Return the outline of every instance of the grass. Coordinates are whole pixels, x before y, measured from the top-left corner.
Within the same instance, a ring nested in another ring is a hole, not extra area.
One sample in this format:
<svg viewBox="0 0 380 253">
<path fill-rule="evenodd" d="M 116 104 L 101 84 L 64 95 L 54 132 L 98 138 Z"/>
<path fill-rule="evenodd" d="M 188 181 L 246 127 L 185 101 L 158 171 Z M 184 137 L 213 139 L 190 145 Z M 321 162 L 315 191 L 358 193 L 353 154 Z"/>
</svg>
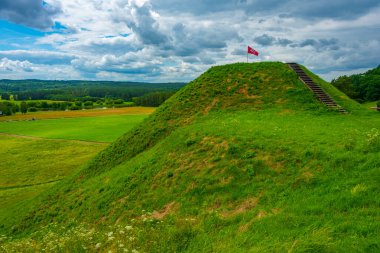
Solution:
<svg viewBox="0 0 380 253">
<path fill-rule="evenodd" d="M 47 111 L 29 112 L 25 114 L 18 113 L 14 115 L 10 116 L 6 116 L 0 117 L 0 121 L 28 120 L 37 119 L 37 120 L 42 119 L 48 119 L 67 118 L 90 117 L 104 116 L 117 115 L 149 115 L 156 109 L 151 107 L 127 107 L 125 108 L 119 108 L 97 109 L 84 110 L 68 111 Z"/>
<path fill-rule="evenodd" d="M 371 102 L 369 102 L 363 103 L 363 106 L 367 108 L 376 108 L 377 106 L 377 102 L 375 101 Z"/>
<path fill-rule="evenodd" d="M 61 140 L 50 140 L 27 138 L 12 137 L 0 135 L 0 140 L 2 144 L 0 148 L 0 174 L 2 175 L 0 179 L 0 217 L 10 213 L 11 208 L 23 202 L 31 199 L 51 187 L 56 183 L 78 170 L 83 163 L 85 163 L 97 153 L 106 147 L 106 144 L 73 141 Z"/>
<path fill-rule="evenodd" d="M 133 127 L 144 119 L 149 110 L 138 108 L 127 110 L 103 111 L 100 115 L 107 111 L 112 115 L 107 116 L 89 117 L 88 116 L 98 115 L 93 112 L 86 112 L 85 116 L 81 113 L 67 115 L 54 112 L 46 112 L 37 114 L 44 120 L 26 121 L 14 121 L 0 122 L 0 139 L 1 143 L 0 152 L 0 200 L 0 217 L 11 215 L 16 208 L 23 208 L 23 203 L 27 203 L 34 198 L 67 177 L 78 171 L 80 167 L 106 147 L 109 143 L 102 143 L 112 141 L 119 137 L 122 133 Z M 62 115 L 72 117 L 68 118 L 46 119 L 47 118 L 62 117 Z M 119 115 L 113 115 L 115 111 L 129 114 Z"/>
<path fill-rule="evenodd" d="M 85 117 L 50 119 L 29 121 L 16 121 L 0 122 L 0 133 L 31 136 L 38 137 L 56 139 L 83 140 L 84 141 L 111 142 L 124 133 L 124 132 L 130 130 L 148 116 L 144 114 L 138 115 L 115 115 L 107 116 Z"/>
<path fill-rule="evenodd" d="M 66 176 L 71 174 L 73 169 L 77 168 L 94 156 L 98 152 L 106 147 L 106 144 L 72 141 L 59 141 L 39 139 L 19 138 L 4 136 L 0 136 L 2 146 L 0 150 L 0 162 L 2 165 L 0 171 L 1 175 L 0 182 L 1 188 L 9 188 L 18 186 L 31 185 L 62 179 Z"/>
<path fill-rule="evenodd" d="M 61 182 L 19 211 L 16 218 L 1 221 L 3 233 L 18 239 L 3 238 L 2 247 L 7 250 L 27 249 L 33 251 L 44 249 L 54 251 L 51 241 L 58 240 L 61 251 L 121 251 L 125 249 L 146 252 L 377 252 L 380 248 L 378 237 L 380 230 L 380 215 L 379 183 L 380 118 L 377 112 L 366 110 L 331 89 L 331 95 L 349 111 L 348 116 L 329 110 L 319 103 L 286 65 L 279 63 L 261 63 L 257 64 L 236 64 L 212 68 L 172 97 L 142 124 L 120 138 L 76 174 Z M 127 226 L 133 227 L 127 234 Z"/>
</svg>

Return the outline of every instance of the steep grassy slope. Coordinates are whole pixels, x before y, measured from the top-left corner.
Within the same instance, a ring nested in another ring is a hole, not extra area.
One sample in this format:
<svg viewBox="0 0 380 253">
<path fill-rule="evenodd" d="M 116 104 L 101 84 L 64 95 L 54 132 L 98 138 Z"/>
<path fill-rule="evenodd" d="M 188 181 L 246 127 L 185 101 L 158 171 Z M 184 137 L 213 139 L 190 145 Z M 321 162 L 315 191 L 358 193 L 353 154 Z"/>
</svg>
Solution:
<svg viewBox="0 0 380 253">
<path fill-rule="evenodd" d="M 133 249 L 145 252 L 248 252 L 316 252 L 351 251 L 376 252 L 380 247 L 377 236 L 380 231 L 379 179 L 380 119 L 376 112 L 363 111 L 359 108 L 347 116 L 327 109 L 313 98 L 311 93 L 297 78 L 296 74 L 283 63 L 260 63 L 256 64 L 236 64 L 212 68 L 178 92 L 138 127 L 127 133 L 99 155 L 77 175 L 56 187 L 19 213 L 17 218 L 2 221 L 4 233 L 21 238 L 4 242 L 4 249 L 63 250 L 80 251 L 84 249 L 120 252 Z M 345 105 L 356 108 L 348 99 Z"/>
</svg>

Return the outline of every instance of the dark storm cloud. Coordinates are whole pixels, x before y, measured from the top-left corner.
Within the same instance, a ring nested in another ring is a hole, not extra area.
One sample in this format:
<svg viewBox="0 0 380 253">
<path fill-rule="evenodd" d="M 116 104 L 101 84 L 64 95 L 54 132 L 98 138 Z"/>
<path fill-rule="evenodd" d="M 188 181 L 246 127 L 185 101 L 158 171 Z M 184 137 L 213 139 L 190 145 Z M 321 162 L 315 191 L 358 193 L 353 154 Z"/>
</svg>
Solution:
<svg viewBox="0 0 380 253">
<path fill-rule="evenodd" d="M 300 48 L 307 47 L 309 46 L 314 48 L 318 51 L 319 50 L 339 50 L 339 43 L 338 39 L 334 38 L 326 39 L 307 39 L 300 41 L 299 42 L 290 40 L 285 38 L 278 38 L 271 36 L 267 34 L 264 34 L 254 38 L 254 42 L 262 46 L 282 46 L 284 47 L 289 46 L 293 48 L 300 47 Z"/>
<path fill-rule="evenodd" d="M 262 46 L 268 46 L 277 45 L 284 46 L 284 47 L 293 43 L 294 42 L 290 40 L 285 38 L 276 38 L 267 34 L 264 34 L 255 38 L 254 37 L 254 42 Z"/>
<path fill-rule="evenodd" d="M 132 29 L 135 34 L 141 41 L 143 43 L 147 45 L 154 45 L 165 44 L 168 40 L 167 36 L 159 31 L 159 25 L 153 17 L 150 11 L 150 7 L 148 4 L 144 4 L 142 7 L 134 6 L 134 9 L 136 12 L 134 19 L 129 20 L 125 23 Z"/>
<path fill-rule="evenodd" d="M 202 15 L 208 13 L 223 12 L 232 8 L 234 9 L 243 7 L 247 5 L 247 1 L 237 0 L 224 1 L 216 0 L 180 0 L 182 1 L 174 0 L 156 0 L 152 2 L 153 8 L 164 12 L 185 13 L 190 13 L 198 15 Z"/>
<path fill-rule="evenodd" d="M 244 11 L 252 15 L 260 13 L 273 14 L 281 13 L 281 17 L 287 17 L 296 16 L 310 19 L 313 18 L 352 19 L 361 15 L 362 15 L 380 4 L 378 0 L 321 0 L 315 1 L 293 0 L 259 0 L 253 1 L 231 0 L 224 1 L 216 0 L 156 0 L 152 2 L 153 8 L 166 13 L 172 12 L 177 13 L 190 13 L 196 16 L 219 12 L 224 12 L 232 10 L 239 10 Z"/>
<path fill-rule="evenodd" d="M 240 42 L 242 39 L 237 32 L 233 29 L 222 27 L 217 24 L 211 27 L 198 27 L 196 28 L 192 27 L 188 27 L 181 23 L 177 23 L 172 29 L 171 41 L 172 45 L 172 50 L 175 55 L 183 57 L 188 56 L 192 56 L 201 54 L 206 51 L 209 53 L 212 52 L 219 52 L 227 48 L 227 42 L 235 40 Z M 213 61 L 207 60 L 201 60 L 200 62 L 211 62 Z M 223 33 L 219 31 L 224 30 Z"/>
<path fill-rule="evenodd" d="M 136 5 L 132 5 L 132 10 L 129 16 L 117 19 L 117 22 L 123 22 L 128 26 L 143 45 L 147 46 L 151 46 L 155 48 L 154 54 L 164 58 L 174 56 L 184 57 L 191 56 L 198 56 L 205 52 L 219 52 L 227 48 L 227 42 L 234 40 L 241 41 L 242 39 L 239 35 L 237 30 L 221 24 L 204 25 L 200 24 L 196 26 L 187 26 L 182 23 L 176 23 L 168 27 L 161 28 L 158 21 L 153 15 L 153 6 L 148 2 L 141 6 Z M 200 58 L 199 62 L 205 63 L 214 62 L 204 58 Z"/>
<path fill-rule="evenodd" d="M 54 25 L 53 16 L 60 12 L 58 8 L 48 5 L 41 0 L 0 0 L 0 19 L 4 19 L 9 21 L 15 23 L 42 30 L 46 30 L 50 28 Z"/>
<path fill-rule="evenodd" d="M 305 47 L 309 46 L 313 47 L 318 50 L 327 50 L 325 49 L 332 50 L 339 50 L 339 48 L 340 48 L 338 44 L 339 42 L 336 38 L 333 38 L 329 39 L 321 39 L 317 40 L 313 39 L 307 39 L 298 44 L 294 44 L 291 46 L 296 47 Z"/>
<path fill-rule="evenodd" d="M 266 35 L 268 34 L 264 34 L 260 36 L 255 38 L 254 41 L 259 44 L 263 46 L 268 46 L 273 45 L 276 40 L 276 38 L 272 36 Z"/>
<path fill-rule="evenodd" d="M 286 46 L 289 45 L 293 43 L 294 42 L 288 39 L 280 38 L 277 40 L 277 43 L 282 46 Z"/>
<path fill-rule="evenodd" d="M 342 19 L 346 19 L 350 20 L 362 15 L 368 12 L 375 7 L 380 6 L 380 2 L 377 0 L 330 0 L 308 1 L 295 0 L 291 1 L 288 1 L 287 8 L 291 9 L 291 13 L 297 16 L 300 16 L 306 18 L 325 18 Z M 295 6 L 297 8 L 292 8 L 291 6 Z"/>
</svg>

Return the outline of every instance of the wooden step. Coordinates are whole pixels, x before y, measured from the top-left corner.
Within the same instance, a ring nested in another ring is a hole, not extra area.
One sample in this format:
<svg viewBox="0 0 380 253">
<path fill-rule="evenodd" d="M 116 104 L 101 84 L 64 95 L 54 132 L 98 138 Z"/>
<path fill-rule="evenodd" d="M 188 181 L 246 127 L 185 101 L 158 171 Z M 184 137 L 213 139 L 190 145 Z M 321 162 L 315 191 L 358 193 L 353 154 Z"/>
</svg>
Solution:
<svg viewBox="0 0 380 253">
<path fill-rule="evenodd" d="M 298 76 L 304 83 L 314 94 L 318 99 L 320 101 L 330 108 L 337 108 L 337 110 L 341 113 L 347 113 L 347 111 L 343 108 L 338 105 L 322 88 L 313 81 L 297 63 L 288 63 L 288 65 Z"/>
</svg>

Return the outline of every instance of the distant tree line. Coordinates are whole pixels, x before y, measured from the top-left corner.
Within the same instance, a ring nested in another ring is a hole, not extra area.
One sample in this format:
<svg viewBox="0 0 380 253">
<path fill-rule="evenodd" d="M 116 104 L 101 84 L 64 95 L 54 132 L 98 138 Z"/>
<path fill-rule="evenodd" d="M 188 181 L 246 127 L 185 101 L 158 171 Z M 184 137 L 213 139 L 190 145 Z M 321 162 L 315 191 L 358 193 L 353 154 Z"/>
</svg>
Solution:
<svg viewBox="0 0 380 253">
<path fill-rule="evenodd" d="M 23 80 L 17 81 L 11 80 L 0 80 L 0 115 L 11 115 L 17 112 L 25 113 L 39 111 L 64 110 L 74 110 L 89 109 L 103 107 L 124 107 L 137 105 L 138 106 L 158 106 L 171 96 L 185 84 L 183 83 L 142 83 L 120 82 L 100 82 L 78 81 L 57 81 Z"/>
<path fill-rule="evenodd" d="M 166 91 L 168 92 L 155 92 L 146 94 L 140 97 L 136 97 L 131 100 L 137 105 L 140 106 L 147 106 L 156 107 L 160 105 L 166 100 L 172 96 L 175 92 L 171 91 Z"/>
<path fill-rule="evenodd" d="M 3 115 L 8 116 L 20 111 L 20 106 L 17 105 L 17 104 L 10 102 L 0 102 L 0 116 Z"/>
<path fill-rule="evenodd" d="M 73 81 L 53 81 L 31 80 L 0 80 L 0 94 L 3 99 L 9 100 L 9 96 L 14 96 L 15 100 L 44 100 L 67 101 L 79 100 L 84 101 L 90 100 L 94 102 L 99 99 L 107 97 L 114 99 L 122 99 L 126 101 L 132 101 L 132 98 L 142 96 L 149 93 L 161 91 L 176 91 L 186 84 L 182 83 L 145 83 L 123 82 Z"/>
<path fill-rule="evenodd" d="M 28 112 L 45 111 L 57 111 L 91 109 L 95 108 L 108 107 L 118 108 L 123 107 L 128 107 L 136 105 L 132 102 L 126 102 L 121 99 L 101 99 L 95 102 L 91 101 L 84 101 L 86 102 L 78 101 L 69 102 L 63 101 L 22 101 L 18 103 L 14 101 L 0 101 L 0 114 L 6 116 L 11 115 L 15 113 L 20 112 L 24 114 Z"/>
<path fill-rule="evenodd" d="M 376 101 L 380 101 L 380 65 L 377 68 L 370 70 L 363 74 L 359 74 L 348 76 L 342 76 L 332 80 L 332 84 L 351 98 L 356 100 L 361 103 L 365 102 Z"/>
</svg>

